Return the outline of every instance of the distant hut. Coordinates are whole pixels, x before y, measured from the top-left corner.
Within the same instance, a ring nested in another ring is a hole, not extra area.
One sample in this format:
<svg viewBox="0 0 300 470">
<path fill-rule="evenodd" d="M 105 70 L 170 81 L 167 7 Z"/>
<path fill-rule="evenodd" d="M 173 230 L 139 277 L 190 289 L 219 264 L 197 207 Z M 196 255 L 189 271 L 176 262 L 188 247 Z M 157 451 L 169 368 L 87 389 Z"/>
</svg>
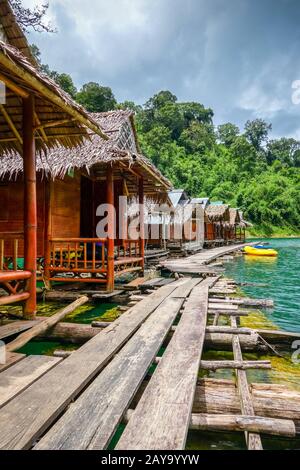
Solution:
<svg viewBox="0 0 300 470">
<path fill-rule="evenodd" d="M 241 222 L 239 210 L 235 208 L 230 208 L 229 211 L 230 215 L 230 219 L 226 226 L 225 233 L 225 239 L 229 242 L 235 242 L 237 239 L 238 235 L 237 231 L 240 223 Z"/>
<path fill-rule="evenodd" d="M 230 222 L 230 217 L 229 206 L 220 202 L 218 203 L 212 203 L 207 206 L 205 212 L 205 244 L 208 246 L 219 244 L 223 244 L 225 242 L 225 238 L 226 224 Z"/>
<path fill-rule="evenodd" d="M 203 200 L 192 199 L 187 195 L 186 191 L 179 189 L 181 190 L 174 190 L 169 193 L 169 198 L 172 204 L 170 211 L 170 215 L 168 223 L 167 238 L 167 246 L 170 251 L 185 254 L 196 252 L 203 248 L 204 240 L 204 219 Z"/>
<path fill-rule="evenodd" d="M 249 228 L 253 227 L 253 226 L 250 222 L 245 220 L 244 217 L 243 213 L 242 211 L 238 211 L 240 220 L 237 227 L 237 240 L 243 243 L 245 242 L 246 236 L 246 229 Z"/>
</svg>

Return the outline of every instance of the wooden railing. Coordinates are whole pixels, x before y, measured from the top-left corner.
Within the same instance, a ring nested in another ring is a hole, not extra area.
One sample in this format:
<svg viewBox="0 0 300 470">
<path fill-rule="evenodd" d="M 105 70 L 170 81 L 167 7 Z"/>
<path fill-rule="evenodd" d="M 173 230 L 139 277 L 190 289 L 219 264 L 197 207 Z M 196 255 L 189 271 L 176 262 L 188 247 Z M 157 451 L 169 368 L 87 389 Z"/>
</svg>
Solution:
<svg viewBox="0 0 300 470">
<path fill-rule="evenodd" d="M 18 258 L 23 256 L 22 252 L 20 256 L 20 243 L 23 243 L 23 239 L 24 237 L 22 232 L 11 232 L 9 233 L 0 233 L 0 271 L 7 270 L 11 270 L 16 271 L 21 270 L 18 265 Z"/>
<path fill-rule="evenodd" d="M 83 238 L 64 239 L 50 239 L 48 246 L 45 264 L 45 278 L 48 280 L 74 281 L 74 277 L 78 282 L 94 282 L 105 283 L 107 270 L 107 239 Z"/>
<path fill-rule="evenodd" d="M 139 257 L 141 256 L 140 249 L 140 241 L 138 240 L 131 240 L 127 239 L 129 240 L 122 240 L 121 244 L 117 247 L 118 258 L 123 257 L 128 257 L 130 258 L 135 257 Z"/>
</svg>

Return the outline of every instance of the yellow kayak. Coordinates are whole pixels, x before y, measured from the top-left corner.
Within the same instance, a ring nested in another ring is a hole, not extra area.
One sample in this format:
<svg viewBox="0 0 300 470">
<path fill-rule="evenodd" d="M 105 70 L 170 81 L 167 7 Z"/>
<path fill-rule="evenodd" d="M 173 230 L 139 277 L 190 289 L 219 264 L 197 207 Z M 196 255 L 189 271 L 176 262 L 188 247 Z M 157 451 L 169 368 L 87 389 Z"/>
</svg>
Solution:
<svg viewBox="0 0 300 470">
<path fill-rule="evenodd" d="M 244 253 L 248 255 L 261 256 L 269 256 L 274 257 L 278 256 L 278 252 L 276 250 L 268 248 L 257 248 L 250 246 L 246 246 L 244 249 Z"/>
</svg>

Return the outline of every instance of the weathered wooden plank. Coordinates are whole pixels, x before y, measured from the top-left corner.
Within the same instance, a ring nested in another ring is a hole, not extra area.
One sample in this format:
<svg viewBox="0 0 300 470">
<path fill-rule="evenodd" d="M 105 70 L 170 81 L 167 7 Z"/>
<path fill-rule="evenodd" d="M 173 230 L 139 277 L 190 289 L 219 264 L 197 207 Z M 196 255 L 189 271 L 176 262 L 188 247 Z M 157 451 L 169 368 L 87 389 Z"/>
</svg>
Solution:
<svg viewBox="0 0 300 470">
<path fill-rule="evenodd" d="M 238 389 L 241 402 L 241 408 L 243 415 L 255 416 L 255 413 L 247 378 L 247 373 L 243 370 L 236 370 L 236 373 Z M 249 450 L 263 450 L 261 439 L 258 433 L 249 432 L 245 434 L 246 438 L 247 445 Z M 234 361 L 243 361 L 242 351 L 241 349 L 239 337 L 238 335 L 233 335 L 232 343 L 234 356 Z M 231 321 L 231 325 L 233 328 L 237 328 L 237 319 L 232 317 Z"/>
<path fill-rule="evenodd" d="M 107 328 L 102 331 L 82 347 L 36 382 L 0 410 L 0 449 L 28 449 L 44 431 L 46 431 L 53 422 L 68 405 L 109 361 L 124 344 L 137 330 L 148 317 L 173 291 L 177 287 L 187 281 L 179 280 L 168 286 L 162 287 L 123 315 Z"/>
<path fill-rule="evenodd" d="M 25 321 L 20 320 L 22 321 L 13 321 L 7 324 L 0 327 L 0 340 L 2 340 L 11 336 L 13 336 L 19 333 L 27 330 L 33 327 L 36 323 L 36 321 Z"/>
<path fill-rule="evenodd" d="M 89 298 L 85 296 L 81 296 L 81 297 L 66 307 L 60 310 L 53 315 L 48 318 L 46 318 L 42 321 L 35 324 L 31 329 L 24 332 L 11 342 L 7 344 L 6 349 L 10 352 L 16 351 L 25 345 L 32 339 L 45 332 L 56 324 L 66 316 L 74 311 L 79 307 L 88 302 Z"/>
<path fill-rule="evenodd" d="M 137 407 L 117 446 L 117 450 L 133 450 L 142 449 L 169 450 L 184 449 L 190 420 L 194 395 L 204 339 L 207 316 L 208 288 L 216 279 L 204 281 L 193 289 L 184 309 L 181 319 L 172 339 Z"/>
<path fill-rule="evenodd" d="M 188 281 L 184 284 L 183 284 L 175 289 L 171 295 L 171 297 L 177 298 L 186 299 L 194 288 L 202 282 L 202 279 L 198 278 L 194 279 L 190 278 L 184 278 Z"/>
<path fill-rule="evenodd" d="M 25 389 L 61 361 L 61 359 L 47 356 L 28 356 L 19 363 L 12 366 L 8 369 L 0 374 L 0 407 L 4 406 L 9 401 L 14 397 L 21 393 Z"/>
<path fill-rule="evenodd" d="M 6 370 L 12 366 L 25 358 L 27 356 L 24 354 L 16 353 L 6 352 L 6 363 L 4 364 L 0 364 L 0 372 L 2 372 Z"/>
<path fill-rule="evenodd" d="M 183 303 L 183 299 L 168 298 L 157 309 L 97 378 L 46 435 L 41 440 L 35 449 L 44 450 L 48 449 L 65 450 L 103 449 L 107 447 L 132 399 L 139 387 L 178 313 Z"/>
</svg>

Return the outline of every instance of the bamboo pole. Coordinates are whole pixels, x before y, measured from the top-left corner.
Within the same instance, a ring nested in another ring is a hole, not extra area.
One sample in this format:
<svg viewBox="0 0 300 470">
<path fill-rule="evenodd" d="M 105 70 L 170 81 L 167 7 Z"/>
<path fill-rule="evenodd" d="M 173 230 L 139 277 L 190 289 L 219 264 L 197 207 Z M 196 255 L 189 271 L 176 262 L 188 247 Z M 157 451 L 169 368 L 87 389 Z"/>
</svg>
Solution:
<svg viewBox="0 0 300 470">
<path fill-rule="evenodd" d="M 25 270 L 31 272 L 31 276 L 27 283 L 27 289 L 30 295 L 23 308 L 23 313 L 25 318 L 34 318 L 36 313 L 36 292 L 37 248 L 37 209 L 36 186 L 36 162 L 34 132 L 34 97 L 31 96 L 27 99 L 23 99 L 23 155 L 24 177 L 24 264 Z"/>
<path fill-rule="evenodd" d="M 6 348 L 7 352 L 11 352 L 15 351 L 19 349 L 25 345 L 31 340 L 39 335 L 41 335 L 47 331 L 50 328 L 54 326 L 66 316 L 71 313 L 76 309 L 89 301 L 88 297 L 82 296 L 74 302 L 68 306 L 60 310 L 55 314 L 34 326 L 29 330 L 25 332 L 20 335 L 13 341 L 8 344 Z"/>
<path fill-rule="evenodd" d="M 293 420 L 269 418 L 258 416 L 225 415 L 219 414 L 208 414 L 206 413 L 198 414 L 192 413 L 189 430 L 198 431 L 229 432 L 242 432 L 261 433 L 274 436 L 279 436 L 293 438 L 296 436 L 296 429 Z M 128 423 L 135 410 L 129 409 L 124 416 L 124 422 Z"/>
<path fill-rule="evenodd" d="M 140 216 L 140 237 L 139 241 L 140 255 L 142 258 L 141 266 L 144 271 L 145 261 L 145 235 L 144 214 L 144 179 L 140 177 L 139 182 L 139 194 Z"/>
<path fill-rule="evenodd" d="M 107 251 L 107 292 L 113 292 L 114 288 L 114 246 L 115 242 L 114 237 L 115 228 L 114 205 L 114 188 L 113 173 L 113 169 L 111 166 L 107 171 L 107 203 L 109 207 L 108 210 L 108 228 Z"/>
</svg>

